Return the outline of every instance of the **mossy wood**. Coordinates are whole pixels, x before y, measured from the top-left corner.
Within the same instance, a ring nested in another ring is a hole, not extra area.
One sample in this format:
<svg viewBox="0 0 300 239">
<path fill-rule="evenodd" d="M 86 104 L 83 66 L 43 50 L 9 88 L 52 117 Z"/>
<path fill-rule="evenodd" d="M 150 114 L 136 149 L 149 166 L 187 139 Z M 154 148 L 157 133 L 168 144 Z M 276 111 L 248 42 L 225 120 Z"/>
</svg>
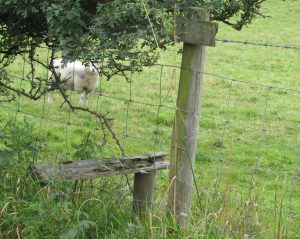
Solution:
<svg viewBox="0 0 300 239">
<path fill-rule="evenodd" d="M 30 166 L 29 170 L 32 176 L 38 180 L 43 185 L 50 182 L 61 180 L 66 180 L 71 181 L 75 180 L 90 179 L 107 176 L 123 175 L 125 174 L 134 173 L 133 209 L 134 215 L 143 223 L 145 223 L 147 219 L 147 215 L 153 202 L 153 198 L 155 181 L 155 170 L 164 169 L 168 168 L 169 163 L 164 160 L 166 153 L 160 152 L 154 152 L 156 153 L 146 154 L 128 157 L 78 160 L 62 162 L 55 164 L 35 164 Z"/>
<path fill-rule="evenodd" d="M 35 164 L 30 166 L 29 169 L 33 176 L 41 183 L 46 183 L 55 181 L 60 180 L 67 180 L 69 181 L 87 179 L 91 179 L 99 177 L 121 175 L 133 173 L 145 173 L 154 171 L 160 169 L 166 169 L 170 163 L 164 161 L 166 154 L 161 152 L 156 152 L 158 153 L 147 154 L 128 157 L 113 158 L 93 159 L 80 160 L 72 161 L 60 162 L 56 164 Z"/>
<path fill-rule="evenodd" d="M 182 39 L 184 42 L 180 77 L 177 100 L 177 104 L 173 129 L 172 143 L 170 163 L 170 175 L 171 185 L 169 195 L 168 207 L 169 211 L 174 217 L 180 226 L 185 226 L 191 209 L 193 181 L 193 173 L 195 161 L 198 138 L 199 123 L 201 108 L 201 94 L 203 86 L 203 74 L 205 58 L 205 45 L 214 46 L 215 36 L 217 32 L 217 26 L 208 22 L 209 18 L 209 12 L 203 9 L 200 22 L 196 23 L 186 24 L 190 21 L 186 20 L 181 32 L 183 32 Z M 204 29 L 197 29 L 197 27 L 206 26 Z"/>
<path fill-rule="evenodd" d="M 146 174 L 140 173 L 135 173 L 134 178 L 134 182 L 133 203 L 133 213 L 142 221 L 147 221 L 147 216 L 151 210 L 152 209 L 154 192 L 155 180 L 155 172 L 150 172 Z"/>
<path fill-rule="evenodd" d="M 215 37 L 218 30 L 218 24 L 213 22 L 202 21 L 198 21 L 196 22 L 192 20 L 186 19 L 180 19 L 177 21 L 176 28 L 176 35 L 179 40 L 186 43 L 197 45 L 211 46 L 215 46 Z"/>
</svg>

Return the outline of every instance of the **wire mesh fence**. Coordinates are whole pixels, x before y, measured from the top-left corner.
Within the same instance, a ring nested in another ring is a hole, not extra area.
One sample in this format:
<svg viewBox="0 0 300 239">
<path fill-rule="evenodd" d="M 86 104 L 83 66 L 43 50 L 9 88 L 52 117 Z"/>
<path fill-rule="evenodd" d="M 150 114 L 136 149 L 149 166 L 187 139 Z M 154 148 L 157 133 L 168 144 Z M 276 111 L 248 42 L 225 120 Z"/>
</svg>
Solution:
<svg viewBox="0 0 300 239">
<path fill-rule="evenodd" d="M 300 217 L 300 162 L 300 130 L 299 125 L 300 113 L 299 109 L 300 89 L 273 85 L 232 78 L 215 73 L 203 72 L 205 77 L 202 112 L 200 118 L 199 140 L 194 175 L 195 190 L 193 207 L 198 207 L 220 215 L 235 215 L 239 221 L 247 226 L 259 214 L 263 220 L 265 214 L 272 214 L 275 224 L 282 220 L 287 232 L 289 226 L 298 221 Z M 177 66 L 164 64 L 157 64 L 150 68 L 145 68 L 143 73 L 131 74 L 129 82 L 118 76 L 109 81 L 101 80 L 99 89 L 91 94 L 88 107 L 94 111 L 109 115 L 113 119 L 110 123 L 114 131 L 114 136 L 100 124 L 98 118 L 86 112 L 73 113 L 67 105 L 62 105 L 63 99 L 58 92 L 53 93 L 57 95 L 53 104 L 47 104 L 46 95 L 36 101 L 29 100 L 19 94 L 17 101 L 0 103 L 1 115 L 14 116 L 19 123 L 24 117 L 35 125 L 40 139 L 44 141 L 44 150 L 39 158 L 33 158 L 32 162 L 56 162 L 65 160 L 80 159 L 88 155 L 94 157 L 112 157 L 122 155 L 136 155 L 144 153 L 161 151 L 170 152 L 171 147 L 175 147 L 171 142 L 179 79 L 181 68 Z M 130 202 L 129 191 L 123 178 L 113 184 L 107 180 L 95 180 L 87 185 L 88 190 L 101 191 L 106 190 L 118 197 L 125 198 Z M 167 200 L 165 196 L 171 180 L 167 171 L 156 172 L 157 190 L 154 208 L 160 208 Z M 26 76 L 29 66 L 23 59 L 18 59 L 21 69 L 8 75 L 17 87 L 26 87 Z M 79 100 L 77 92 L 69 92 L 69 99 L 76 105 Z M 48 71 L 41 69 L 39 73 L 44 77 L 49 77 Z M 118 139 L 124 152 L 116 145 L 114 137 Z"/>
</svg>

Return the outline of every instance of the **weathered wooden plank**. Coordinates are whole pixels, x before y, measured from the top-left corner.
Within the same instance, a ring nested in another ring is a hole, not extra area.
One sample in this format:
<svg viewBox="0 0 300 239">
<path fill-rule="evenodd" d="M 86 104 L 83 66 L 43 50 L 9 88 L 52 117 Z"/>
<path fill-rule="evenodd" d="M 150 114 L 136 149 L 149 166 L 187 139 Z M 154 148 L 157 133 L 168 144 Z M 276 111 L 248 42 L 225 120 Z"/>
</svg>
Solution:
<svg viewBox="0 0 300 239">
<path fill-rule="evenodd" d="M 35 164 L 30 166 L 29 169 L 33 176 L 36 177 L 39 182 L 44 183 L 60 180 L 67 180 L 69 181 L 87 179 L 91 179 L 99 177 L 119 175 L 127 174 L 132 173 L 143 173 L 150 172 L 155 170 L 168 168 L 169 163 L 163 160 L 167 153 L 158 152 L 156 153 L 127 157 L 96 159 L 91 159 L 71 161 L 62 162 L 55 164 Z"/>
<path fill-rule="evenodd" d="M 180 41 L 191 44 L 195 45 L 214 46 L 216 45 L 215 37 L 217 33 L 218 29 L 218 24 L 213 22 L 203 21 L 199 21 L 195 22 L 195 21 L 188 19 L 178 19 L 176 26 L 176 37 L 178 37 Z"/>
</svg>

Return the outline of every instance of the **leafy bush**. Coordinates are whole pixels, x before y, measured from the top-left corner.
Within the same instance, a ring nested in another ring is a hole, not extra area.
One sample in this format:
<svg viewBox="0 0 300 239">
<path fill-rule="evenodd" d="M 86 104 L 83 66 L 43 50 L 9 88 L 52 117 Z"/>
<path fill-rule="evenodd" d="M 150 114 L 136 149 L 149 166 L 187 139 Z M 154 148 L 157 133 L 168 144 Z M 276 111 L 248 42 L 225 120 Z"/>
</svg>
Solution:
<svg viewBox="0 0 300 239">
<path fill-rule="evenodd" d="M 36 134 L 34 129 L 34 125 L 30 124 L 25 117 L 23 121 L 19 121 L 15 119 L 10 118 L 5 124 L 1 126 L 0 137 L 0 175 L 1 179 L 0 190 L 1 193 L 8 190 L 9 185 L 8 181 L 12 181 L 16 182 L 17 178 L 21 177 L 25 175 L 29 164 L 39 159 L 40 156 L 43 149 L 43 144 L 40 138 Z M 3 188 L 6 187 L 6 190 Z"/>
<path fill-rule="evenodd" d="M 88 1 L 76 0 L 55 1 L 49 0 L 45 1 L 33 0 L 28 1 L 10 0 L 0 0 L 0 53 L 4 56 L 0 60 L 0 92 L 12 93 L 16 92 L 35 100 L 39 99 L 47 90 L 47 79 L 35 74 L 36 69 L 34 64 L 38 63 L 47 68 L 49 67 L 47 62 L 40 63 L 38 48 L 46 45 L 51 52 L 51 60 L 59 51 L 65 60 L 94 60 L 105 59 L 105 66 L 100 70 L 109 80 L 115 73 L 126 77 L 125 73 L 141 71 L 143 65 L 151 65 L 157 61 L 161 49 L 173 44 L 174 40 L 172 36 L 174 29 L 174 16 L 198 18 L 202 8 L 211 9 L 211 20 L 220 21 L 232 26 L 235 30 L 240 30 L 251 22 L 257 16 L 261 15 L 260 9 L 262 4 L 265 0 L 199 0 L 135 1 L 113 0 L 92 0 Z M 16 56 L 27 55 L 31 63 L 30 85 L 31 90 L 15 88 L 6 72 L 5 68 L 14 62 Z"/>
</svg>

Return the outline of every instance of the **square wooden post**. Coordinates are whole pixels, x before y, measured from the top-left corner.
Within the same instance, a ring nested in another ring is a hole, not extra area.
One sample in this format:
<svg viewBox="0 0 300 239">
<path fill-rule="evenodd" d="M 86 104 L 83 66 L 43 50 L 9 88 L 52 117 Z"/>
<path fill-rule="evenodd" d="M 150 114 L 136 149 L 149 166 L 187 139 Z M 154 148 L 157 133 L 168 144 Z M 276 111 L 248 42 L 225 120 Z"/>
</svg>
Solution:
<svg viewBox="0 0 300 239">
<path fill-rule="evenodd" d="M 149 215 L 149 210 L 153 209 L 152 208 L 153 202 L 154 189 L 155 181 L 155 172 L 149 172 L 145 173 L 135 173 L 134 176 L 134 182 L 133 203 L 133 211 L 135 216 L 138 217 L 141 222 L 145 222 L 147 219 L 147 215 Z"/>
<path fill-rule="evenodd" d="M 192 200 L 193 174 L 198 139 L 198 135 L 201 107 L 201 94 L 203 86 L 203 74 L 205 59 L 205 46 L 215 46 L 215 36 L 218 28 L 216 23 L 209 22 L 209 11 L 197 9 L 201 12 L 201 17 L 199 21 L 195 22 L 191 20 L 180 20 L 177 26 L 177 32 L 180 40 L 184 42 L 180 78 L 177 101 L 176 111 L 173 129 L 172 143 L 170 165 L 170 176 L 171 184 L 169 193 L 168 208 L 179 226 L 186 226 L 187 218 L 190 213 Z"/>
</svg>

